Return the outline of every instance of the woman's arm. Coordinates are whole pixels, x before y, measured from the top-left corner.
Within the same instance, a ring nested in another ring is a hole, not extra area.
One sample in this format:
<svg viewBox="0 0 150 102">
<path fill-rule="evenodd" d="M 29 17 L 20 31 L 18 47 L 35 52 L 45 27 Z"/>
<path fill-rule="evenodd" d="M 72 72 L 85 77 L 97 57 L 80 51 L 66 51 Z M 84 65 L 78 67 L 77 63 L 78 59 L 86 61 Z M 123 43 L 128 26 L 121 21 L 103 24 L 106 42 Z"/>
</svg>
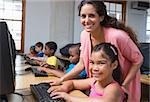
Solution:
<svg viewBox="0 0 150 102">
<path fill-rule="evenodd" d="M 138 64 L 133 64 L 132 62 L 132 65 L 125 79 L 122 84 L 122 86 L 126 89 L 128 89 L 128 86 L 131 81 L 135 76 L 138 71 L 139 70 L 142 63 L 142 62 Z"/>
<path fill-rule="evenodd" d="M 143 57 L 139 49 L 138 48 L 130 38 L 127 40 L 127 41 L 125 48 L 122 53 L 125 58 L 131 62 L 131 67 L 130 67 L 128 72 L 122 84 L 122 86 L 126 88 L 127 89 L 129 84 L 131 81 L 132 80 L 133 80 L 136 74 L 139 70 L 143 62 Z"/>
<path fill-rule="evenodd" d="M 65 74 L 62 70 L 56 69 L 51 69 L 47 68 L 44 70 L 48 73 L 51 73 L 58 77 L 61 77 L 65 75 Z"/>
<path fill-rule="evenodd" d="M 63 81 L 74 78 L 74 76 L 75 78 L 77 74 L 78 75 L 83 69 L 84 71 L 84 66 L 82 58 L 81 57 L 78 63 L 70 72 L 66 74 L 62 77 L 59 79 L 54 80 L 50 80 L 50 85 L 58 85 L 62 83 Z"/>
</svg>

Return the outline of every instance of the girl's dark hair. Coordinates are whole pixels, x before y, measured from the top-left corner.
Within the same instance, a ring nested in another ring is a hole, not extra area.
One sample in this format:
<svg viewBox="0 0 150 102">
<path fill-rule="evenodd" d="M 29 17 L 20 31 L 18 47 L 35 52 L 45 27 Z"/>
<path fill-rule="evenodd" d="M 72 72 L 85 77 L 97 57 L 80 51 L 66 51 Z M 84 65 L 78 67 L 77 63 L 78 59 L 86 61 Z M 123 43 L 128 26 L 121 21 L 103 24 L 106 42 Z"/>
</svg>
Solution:
<svg viewBox="0 0 150 102">
<path fill-rule="evenodd" d="M 96 12 L 97 12 L 99 16 L 104 16 L 104 19 L 101 23 L 100 21 L 101 26 L 108 27 L 112 27 L 118 29 L 120 29 L 128 33 L 128 34 L 135 44 L 139 47 L 139 45 L 136 34 L 135 33 L 131 28 L 120 22 L 115 18 L 108 15 L 107 14 L 106 5 L 105 5 L 103 0 L 85 0 L 81 1 L 81 2 L 78 7 L 79 13 L 78 15 L 80 16 L 81 9 L 83 5 L 88 4 L 90 4 L 94 6 L 96 10 Z"/>
<path fill-rule="evenodd" d="M 45 45 L 49 48 L 54 50 L 54 51 L 53 55 L 56 51 L 57 49 L 57 44 L 55 42 L 51 41 L 49 43 L 48 41 Z"/>
<path fill-rule="evenodd" d="M 112 75 L 115 81 L 116 81 L 121 85 L 122 82 L 121 71 L 118 58 L 118 52 L 117 48 L 113 45 L 109 43 L 102 43 L 97 45 L 93 48 L 92 52 L 100 52 L 98 51 L 103 50 L 107 56 L 108 56 L 112 63 L 116 61 L 117 59 L 118 63 L 118 67 L 115 69 L 113 71 Z"/>
</svg>

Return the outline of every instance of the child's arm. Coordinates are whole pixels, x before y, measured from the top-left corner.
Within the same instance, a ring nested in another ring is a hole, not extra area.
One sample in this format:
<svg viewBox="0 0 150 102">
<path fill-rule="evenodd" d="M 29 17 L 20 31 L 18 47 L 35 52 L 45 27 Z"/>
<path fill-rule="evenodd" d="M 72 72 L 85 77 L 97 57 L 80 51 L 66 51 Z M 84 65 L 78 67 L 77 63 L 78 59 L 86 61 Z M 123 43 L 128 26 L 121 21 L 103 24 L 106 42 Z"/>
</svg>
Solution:
<svg viewBox="0 0 150 102">
<path fill-rule="evenodd" d="M 62 92 L 63 91 L 64 92 L 68 92 L 74 89 L 83 90 L 90 89 L 90 86 L 91 84 L 94 80 L 91 78 L 87 78 L 89 79 L 74 80 L 69 80 L 62 83 L 63 84 L 58 87 L 52 86 L 48 89 L 49 94 L 50 93 L 61 91 Z"/>
<path fill-rule="evenodd" d="M 65 73 L 61 70 L 57 69 L 43 68 L 42 68 L 42 70 L 48 73 L 51 73 L 58 77 L 62 77 Z"/>
<path fill-rule="evenodd" d="M 119 87 L 115 85 L 111 85 L 107 86 L 104 90 L 104 95 L 102 96 L 91 98 L 93 97 L 78 97 L 72 96 L 64 92 L 69 92 L 68 91 L 68 89 L 67 88 L 63 88 L 66 90 L 67 90 L 67 91 L 63 92 L 59 91 L 55 91 L 50 94 L 50 96 L 54 98 L 54 99 L 57 98 L 62 98 L 66 100 L 68 102 L 120 102 L 121 100 L 121 91 Z M 73 84 L 67 85 L 71 87 L 71 89 L 76 87 L 79 85 L 73 86 L 75 85 L 72 85 L 76 83 L 71 83 Z M 82 87 L 86 87 L 83 85 L 81 84 L 83 83 L 79 83 Z M 78 88 L 76 89 L 80 89 L 82 88 Z M 77 80 L 76 81 L 77 83 Z"/>
</svg>

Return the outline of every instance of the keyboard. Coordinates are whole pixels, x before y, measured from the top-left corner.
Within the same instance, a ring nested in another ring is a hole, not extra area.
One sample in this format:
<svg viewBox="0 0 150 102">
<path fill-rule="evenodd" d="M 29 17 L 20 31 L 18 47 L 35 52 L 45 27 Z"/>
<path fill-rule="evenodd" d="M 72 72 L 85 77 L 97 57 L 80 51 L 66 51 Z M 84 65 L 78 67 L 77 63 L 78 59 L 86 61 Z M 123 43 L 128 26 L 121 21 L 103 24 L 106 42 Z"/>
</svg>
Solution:
<svg viewBox="0 0 150 102">
<path fill-rule="evenodd" d="M 34 60 L 30 59 L 26 59 L 25 65 L 26 64 L 28 64 L 34 66 L 39 66 L 39 64 L 37 64 Z"/>
<path fill-rule="evenodd" d="M 32 85 L 31 83 L 30 87 L 31 91 L 37 102 L 66 102 L 62 99 L 51 99 L 53 98 L 49 96 L 51 95 L 46 91 L 49 89 L 50 85 L 47 83 L 41 83 L 39 84 L 34 84 Z"/>
<path fill-rule="evenodd" d="M 48 73 L 43 71 L 40 71 L 36 68 L 31 68 L 32 72 L 34 73 L 35 77 L 48 77 Z"/>
</svg>

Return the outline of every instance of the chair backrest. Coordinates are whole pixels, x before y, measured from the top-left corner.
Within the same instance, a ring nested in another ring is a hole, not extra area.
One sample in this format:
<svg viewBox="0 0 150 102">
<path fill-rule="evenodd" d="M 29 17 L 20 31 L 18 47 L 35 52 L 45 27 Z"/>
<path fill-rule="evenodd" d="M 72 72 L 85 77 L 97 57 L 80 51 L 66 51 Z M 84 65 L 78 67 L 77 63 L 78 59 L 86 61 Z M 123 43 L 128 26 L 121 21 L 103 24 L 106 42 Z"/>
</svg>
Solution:
<svg viewBox="0 0 150 102">
<path fill-rule="evenodd" d="M 14 40 L 13 40 L 11 35 L 8 29 L 6 22 L 0 22 L 0 95 L 8 94 L 9 93 L 13 92 L 15 88 L 14 87 L 15 71 L 15 64 L 16 50 Z"/>
</svg>

